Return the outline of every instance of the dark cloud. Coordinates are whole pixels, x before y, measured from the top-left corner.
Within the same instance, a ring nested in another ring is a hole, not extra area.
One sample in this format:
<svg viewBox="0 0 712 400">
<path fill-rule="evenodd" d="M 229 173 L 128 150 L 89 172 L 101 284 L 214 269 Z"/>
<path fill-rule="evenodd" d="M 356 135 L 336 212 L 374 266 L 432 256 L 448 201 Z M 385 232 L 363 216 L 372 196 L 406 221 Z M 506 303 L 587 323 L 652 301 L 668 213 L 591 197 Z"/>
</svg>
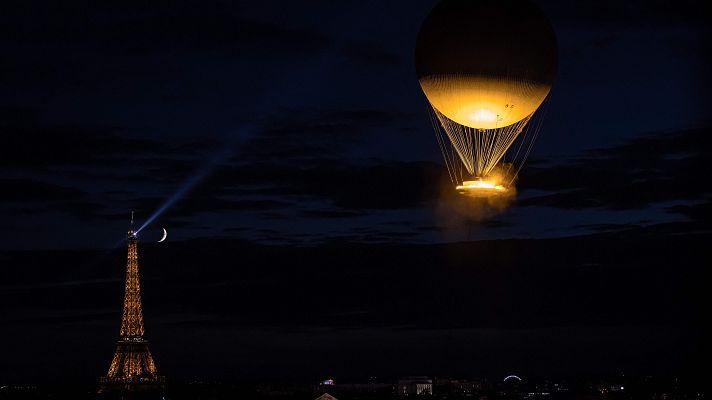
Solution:
<svg viewBox="0 0 712 400">
<path fill-rule="evenodd" d="M 692 221 L 701 224 L 705 224 L 708 228 L 712 222 L 712 202 L 709 198 L 706 202 L 689 205 L 678 205 L 666 208 L 667 211 L 672 213 L 684 215 Z"/>
<path fill-rule="evenodd" d="M 187 168 L 184 163 L 186 157 L 215 146 L 212 141 L 186 142 L 179 139 L 168 142 L 127 133 L 125 129 L 118 128 L 90 129 L 74 126 L 47 125 L 34 110 L 20 107 L 8 106 L 0 109 L 0 132 L 4 138 L 4 145 L 0 147 L 0 167 L 15 170 L 45 170 L 69 167 L 90 167 L 86 171 L 99 170 L 103 167 L 113 167 L 111 173 L 116 174 L 118 167 L 145 166 L 159 172 L 158 168 L 167 168 L 180 173 Z"/>
<path fill-rule="evenodd" d="M 598 224 L 582 224 L 573 226 L 573 228 L 580 229 L 587 231 L 602 232 L 617 232 L 633 230 L 641 228 L 641 225 L 635 224 L 626 224 L 604 223 Z"/>
<path fill-rule="evenodd" d="M 494 219 L 485 219 L 487 220 L 482 220 L 464 221 L 469 225 L 474 226 L 472 227 L 480 226 L 493 229 L 510 227 L 516 225 L 511 222 L 502 220 Z"/>
<path fill-rule="evenodd" d="M 375 64 L 383 66 L 388 66 L 401 64 L 404 61 L 401 54 L 395 53 L 389 50 L 381 43 L 366 41 L 362 41 L 358 42 L 349 42 L 344 48 L 344 52 L 350 63 L 367 64 Z"/>
<path fill-rule="evenodd" d="M 293 211 L 299 209 L 297 217 L 309 219 L 349 219 L 368 215 L 370 211 L 403 209 L 423 206 L 438 199 L 441 188 L 431 183 L 442 181 L 443 170 L 440 165 L 428 162 L 403 162 L 376 160 L 360 164 L 352 164 L 326 160 L 312 161 L 313 166 L 299 167 L 276 164 L 224 165 L 217 169 L 171 207 L 162 218 L 166 219 L 190 217 L 200 213 L 251 212 L 265 220 L 282 220 L 294 218 Z M 118 199 L 124 199 L 125 205 L 137 210 L 155 210 L 167 199 L 158 196 L 142 197 L 129 193 L 118 193 Z M 84 219 L 97 214 L 93 211 L 87 210 Z M 119 215 L 106 214 L 107 218 L 123 218 Z"/>
<path fill-rule="evenodd" d="M 600 26 L 628 28 L 638 26 L 645 26 L 658 28 L 676 26 L 705 25 L 706 18 L 706 2 L 699 0 L 685 0 L 681 1 L 667 0 L 638 0 L 622 2 L 613 0 L 597 1 L 588 1 L 572 3 L 553 0 L 541 0 L 536 2 L 541 5 L 555 22 L 574 24 L 586 23 Z"/>
<path fill-rule="evenodd" d="M 421 231 L 428 232 L 442 232 L 446 230 L 444 227 L 436 225 L 425 225 L 415 228 Z"/>
<path fill-rule="evenodd" d="M 125 161 L 112 160 L 112 157 L 123 156 L 129 156 L 134 152 L 152 152 L 161 150 L 162 146 L 153 141 L 121 137 L 110 131 L 102 132 L 86 132 L 79 128 L 52 128 L 45 130 L 35 130 L 3 129 L 5 144 L 0 151 L 0 165 L 5 167 L 18 168 L 45 169 L 56 166 L 73 166 L 90 164 L 97 167 L 103 165 L 114 165 Z"/>
<path fill-rule="evenodd" d="M 438 197 L 440 187 L 431 183 L 440 182 L 443 172 L 442 167 L 436 163 L 426 162 L 375 161 L 365 164 L 347 164 L 342 162 L 322 160 L 318 165 L 306 168 L 282 167 L 272 165 L 258 166 L 245 166 L 219 172 L 216 179 L 236 185 L 262 185 L 267 186 L 260 192 L 265 195 L 291 195 L 312 197 L 344 209 L 393 209 L 419 206 Z"/>
<path fill-rule="evenodd" d="M 321 34 L 246 18 L 241 6 L 212 1 L 187 1 L 179 4 L 162 2 L 141 5 L 140 10 L 134 5 L 124 2 L 86 3 L 81 14 L 71 7 L 47 2 L 41 8 L 20 2 L 7 6 L 3 18 L 5 33 L 22 33 L 14 38 L 19 43 L 36 41 L 89 42 L 111 46 L 123 46 L 137 50 L 146 50 L 159 46 L 173 45 L 195 47 L 204 47 L 241 44 L 255 47 L 279 45 L 286 47 L 305 42 L 318 43 L 327 39 Z"/>
<path fill-rule="evenodd" d="M 222 165 L 170 209 L 167 215 L 193 215 L 200 212 L 233 211 L 260 211 L 263 217 L 287 218 L 280 210 L 289 211 L 299 204 L 302 209 L 300 216 L 310 218 L 348 218 L 360 216 L 367 210 L 390 210 L 422 206 L 438 198 L 440 187 L 431 183 L 441 181 L 443 173 L 441 166 L 430 162 L 406 162 L 377 160 L 356 164 L 321 159 L 312 161 L 309 166 L 299 167 L 278 163 L 268 164 Z M 141 210 L 154 210 L 166 200 L 162 197 L 129 197 L 130 203 L 134 208 Z"/>
<path fill-rule="evenodd" d="M 176 221 L 186 226 L 185 218 L 199 213 L 250 212 L 266 220 L 283 220 L 291 217 L 283 212 L 298 204 L 303 205 L 300 217 L 326 219 L 351 218 L 361 214 L 363 209 L 393 209 L 417 206 L 433 197 L 426 184 L 428 176 L 440 175 L 437 165 L 424 167 L 428 163 L 344 162 L 337 159 L 362 143 L 369 134 L 396 129 L 410 117 L 402 113 L 375 109 L 349 108 L 340 110 L 298 109 L 272 115 L 263 126 L 235 147 L 233 159 L 222 163 L 163 216 L 166 221 Z M 97 129 L 47 123 L 41 114 L 33 109 L 12 106 L 1 109 L 0 128 L 7 139 L 0 151 L 0 164 L 6 172 L 40 176 L 49 182 L 61 182 L 66 190 L 82 194 L 81 198 L 62 197 L 69 192 L 45 197 L 41 203 L 24 205 L 18 210 L 25 214 L 62 213 L 87 221 L 114 221 L 125 219 L 125 209 L 130 208 L 147 213 L 158 208 L 167 198 L 160 195 L 145 196 L 141 193 L 155 193 L 156 189 L 168 196 L 203 164 L 215 156 L 216 149 L 227 146 L 212 138 L 190 139 L 141 134 L 136 129 L 112 128 Z M 401 190 L 385 180 L 420 182 Z"/>
<path fill-rule="evenodd" d="M 282 212 L 297 204 L 305 206 L 300 215 L 306 218 L 348 218 L 361 216 L 364 210 L 383 210 L 421 207 L 441 197 L 441 188 L 432 182 L 442 182 L 443 168 L 435 163 L 376 160 L 358 163 L 330 159 L 324 143 L 332 143 L 335 148 L 356 142 L 365 129 L 388 124 L 400 119 L 401 115 L 369 110 L 356 110 L 327 113 L 296 113 L 275 121 L 271 128 L 258 133 L 241 151 L 251 157 L 262 151 L 271 155 L 266 159 L 247 163 L 239 155 L 233 162 L 221 166 L 175 207 L 170 215 L 194 215 L 200 212 L 235 211 L 261 211 L 266 218 L 290 218 Z M 613 147 L 588 151 L 578 158 L 551 165 L 542 162 L 528 166 L 522 172 L 519 187 L 525 191 L 518 204 L 522 206 L 542 206 L 572 209 L 596 208 L 617 210 L 638 209 L 662 202 L 702 200 L 710 190 L 700 183 L 709 153 L 707 128 L 678 132 L 646 135 Z M 197 161 L 175 158 L 167 152 L 164 159 L 153 159 L 149 156 L 163 146 L 158 142 L 145 141 L 135 145 L 138 154 L 145 154 L 147 165 L 156 165 L 150 171 L 179 185 L 182 177 L 189 175 Z M 164 198 L 136 198 L 132 203 L 135 208 L 146 210 L 155 209 Z M 93 145 L 99 154 L 112 139 L 110 135 L 106 138 L 87 140 L 84 154 L 90 154 Z M 497 228 L 512 227 L 510 222 L 494 220 L 479 222 L 475 225 Z M 96 214 L 96 210 L 77 208 L 76 213 Z M 286 149 L 281 153 L 269 147 L 270 142 Z M 129 140 L 125 143 L 113 143 L 108 146 L 129 146 L 135 143 Z M 588 227 L 594 230 L 606 230 L 611 227 L 603 225 Z M 686 208 L 669 208 L 668 212 L 683 213 Z M 526 195 L 530 188 L 546 194 Z M 63 158 L 57 162 L 70 162 Z"/>
<path fill-rule="evenodd" d="M 589 151 L 581 157 L 546 167 L 523 168 L 518 189 L 534 189 L 551 193 L 522 198 L 518 204 L 525 206 L 542 206 L 571 209 L 599 208 L 623 210 L 628 209 L 638 209 L 662 202 L 700 200 L 710 195 L 710 187 L 704 184 L 708 162 L 712 155 L 709 128 L 668 133 L 645 135 L 617 146 Z"/>
<path fill-rule="evenodd" d="M 42 202 L 58 200 L 74 200 L 84 198 L 84 193 L 77 189 L 34 180 L 16 179 L 0 179 L 0 185 L 3 189 L 3 196 L 0 197 L 0 202 L 7 203 L 15 203 Z"/>
<path fill-rule="evenodd" d="M 105 214 L 104 205 L 93 200 L 90 194 L 74 187 L 64 186 L 31 179 L 0 179 L 0 184 L 3 188 L 3 195 L 0 201 L 6 213 L 25 216 L 32 215 L 37 215 L 48 212 L 62 213 L 76 217 L 82 220 L 89 221 L 100 219 L 113 219 L 115 216 Z"/>
<path fill-rule="evenodd" d="M 194 191 L 182 198 L 166 212 L 164 218 L 189 217 L 199 213 L 217 213 L 225 211 L 266 211 L 289 208 L 292 204 L 285 201 L 270 199 L 231 199 L 222 197 L 212 191 L 212 188 L 204 188 Z M 141 210 L 157 210 L 167 199 L 159 197 L 152 197 L 150 198 L 139 198 L 132 202 L 133 208 Z"/>
<path fill-rule="evenodd" d="M 351 210 L 329 209 L 324 209 L 322 210 L 307 210 L 302 212 L 301 215 L 308 218 L 333 219 L 352 218 L 362 216 L 365 214 L 362 212 Z"/>
<path fill-rule="evenodd" d="M 442 175 L 442 169 L 440 165 L 427 162 L 399 162 L 391 161 L 368 166 L 358 167 L 323 166 L 316 170 L 312 170 L 313 174 L 303 174 L 303 185 L 293 187 L 294 193 L 314 195 L 331 200 L 334 205 L 345 208 L 362 209 L 390 209 L 422 206 L 426 201 L 435 199 L 439 194 L 439 187 L 431 183 L 439 182 Z"/>
<path fill-rule="evenodd" d="M 360 144 L 375 130 L 382 131 L 391 130 L 400 123 L 407 121 L 409 116 L 403 113 L 374 109 L 318 110 L 301 109 L 285 111 L 277 115 L 271 115 L 264 129 L 242 145 L 238 158 L 239 161 L 251 160 L 259 162 L 276 161 L 284 164 L 293 161 L 302 162 L 306 159 L 315 158 L 319 159 L 337 157 L 350 147 Z"/>
</svg>

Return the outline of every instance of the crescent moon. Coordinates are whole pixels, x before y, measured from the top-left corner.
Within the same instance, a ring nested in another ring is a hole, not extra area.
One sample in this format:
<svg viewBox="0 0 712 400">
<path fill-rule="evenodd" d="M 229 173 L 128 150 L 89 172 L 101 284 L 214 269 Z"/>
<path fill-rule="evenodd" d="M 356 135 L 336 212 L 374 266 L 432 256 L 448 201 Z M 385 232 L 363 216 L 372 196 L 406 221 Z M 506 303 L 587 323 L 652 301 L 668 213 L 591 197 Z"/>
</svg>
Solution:
<svg viewBox="0 0 712 400">
<path fill-rule="evenodd" d="M 158 241 L 159 243 L 164 241 L 167 237 L 167 232 L 165 228 L 161 228 L 163 229 L 163 237 Z"/>
</svg>

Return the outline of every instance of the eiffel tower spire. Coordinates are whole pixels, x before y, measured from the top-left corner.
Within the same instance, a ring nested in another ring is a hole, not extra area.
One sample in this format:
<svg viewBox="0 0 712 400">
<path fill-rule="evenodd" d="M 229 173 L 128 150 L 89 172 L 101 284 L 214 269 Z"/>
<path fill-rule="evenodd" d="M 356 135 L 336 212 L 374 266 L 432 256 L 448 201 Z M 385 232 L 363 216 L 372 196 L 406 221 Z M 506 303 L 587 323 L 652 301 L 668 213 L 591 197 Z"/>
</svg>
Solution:
<svg viewBox="0 0 712 400">
<path fill-rule="evenodd" d="M 128 250 L 122 319 L 120 331 L 115 353 L 106 376 L 101 379 L 102 387 L 100 391 L 107 391 L 117 389 L 132 391 L 161 388 L 165 377 L 158 375 L 153 358 L 148 347 L 149 342 L 144 339 L 144 326 L 140 290 L 138 258 L 138 236 L 134 228 L 132 211 L 131 226 L 127 235 Z"/>
</svg>

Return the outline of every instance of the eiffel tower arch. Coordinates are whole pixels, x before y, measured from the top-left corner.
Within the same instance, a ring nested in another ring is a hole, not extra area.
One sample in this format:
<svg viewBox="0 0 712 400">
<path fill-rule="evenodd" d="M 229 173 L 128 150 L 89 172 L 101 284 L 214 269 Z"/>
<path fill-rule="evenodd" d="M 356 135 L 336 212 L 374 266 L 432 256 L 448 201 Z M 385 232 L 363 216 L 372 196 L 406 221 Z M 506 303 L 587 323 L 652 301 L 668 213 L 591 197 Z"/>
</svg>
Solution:
<svg viewBox="0 0 712 400">
<path fill-rule="evenodd" d="M 107 374 L 100 379 L 99 394 L 133 393 L 137 395 L 143 393 L 163 391 L 165 378 L 159 375 L 149 348 L 149 343 L 144 337 L 144 324 L 141 301 L 138 256 L 138 237 L 133 225 L 133 214 L 132 212 L 131 226 L 127 236 L 127 245 L 128 249 L 123 309 L 119 339 L 116 344 L 116 349 Z M 120 398 L 126 398 L 123 394 Z"/>
</svg>

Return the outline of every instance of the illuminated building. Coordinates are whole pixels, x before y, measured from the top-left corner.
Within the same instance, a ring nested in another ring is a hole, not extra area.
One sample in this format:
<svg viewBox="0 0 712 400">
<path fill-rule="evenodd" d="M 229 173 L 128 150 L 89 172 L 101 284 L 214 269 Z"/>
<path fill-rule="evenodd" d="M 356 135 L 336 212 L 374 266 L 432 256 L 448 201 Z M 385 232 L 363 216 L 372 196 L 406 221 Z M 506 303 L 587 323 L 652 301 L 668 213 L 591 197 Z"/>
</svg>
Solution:
<svg viewBox="0 0 712 400">
<path fill-rule="evenodd" d="M 397 393 L 400 395 L 408 396 L 413 395 L 433 395 L 433 388 L 432 379 L 422 376 L 416 377 L 410 377 L 398 380 Z"/>
<path fill-rule="evenodd" d="M 132 213 L 131 227 L 127 236 L 128 249 L 123 310 L 119 339 L 107 375 L 101 378 L 101 386 L 100 393 L 114 391 L 136 391 L 159 390 L 163 387 L 164 377 L 158 375 L 154 361 L 149 349 L 149 343 L 144 337 L 144 324 L 141 300 L 137 250 L 138 238 L 133 226 L 133 215 Z"/>
<path fill-rule="evenodd" d="M 434 392 L 437 392 L 441 397 L 443 394 L 453 396 L 472 396 L 482 390 L 483 386 L 480 381 L 476 381 L 445 378 L 436 378 L 433 383 L 434 387 Z"/>
</svg>

